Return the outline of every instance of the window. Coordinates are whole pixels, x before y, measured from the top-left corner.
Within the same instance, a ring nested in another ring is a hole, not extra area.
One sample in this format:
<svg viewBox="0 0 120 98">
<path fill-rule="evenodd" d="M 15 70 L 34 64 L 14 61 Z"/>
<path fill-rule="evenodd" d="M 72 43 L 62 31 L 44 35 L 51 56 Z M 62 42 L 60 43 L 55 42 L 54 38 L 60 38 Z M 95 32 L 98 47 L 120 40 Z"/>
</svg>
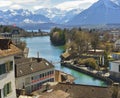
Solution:
<svg viewBox="0 0 120 98">
<path fill-rule="evenodd" d="M 45 78 L 47 75 L 47 73 L 45 73 Z"/>
<path fill-rule="evenodd" d="M 41 73 L 39 77 L 42 78 L 42 74 Z"/>
<path fill-rule="evenodd" d="M 0 75 L 8 72 L 12 70 L 13 70 L 13 61 L 10 61 L 4 64 L 0 64 Z"/>
<path fill-rule="evenodd" d="M 0 67 L 0 75 L 6 73 L 6 69 L 5 64 L 1 64 Z"/>
<path fill-rule="evenodd" d="M 30 94 L 31 90 L 29 85 L 28 87 L 25 88 L 27 94 Z"/>
<path fill-rule="evenodd" d="M 52 78 L 51 77 L 50 82 L 54 82 L 54 78 Z"/>
<path fill-rule="evenodd" d="M 12 89 L 11 88 L 11 82 L 7 83 L 6 86 L 5 84 L 3 89 L 4 95 L 5 98 L 10 92 L 11 94 Z"/>
<path fill-rule="evenodd" d="M 13 61 L 10 61 L 10 70 L 13 70 Z"/>
<path fill-rule="evenodd" d="M 6 67 L 6 71 L 8 72 L 12 70 L 13 70 L 13 62 L 12 61 L 8 61 L 5 65 Z"/>
<path fill-rule="evenodd" d="M 33 77 L 31 77 L 31 80 L 33 80 Z"/>
<path fill-rule="evenodd" d="M 43 79 L 44 77 L 44 72 L 42 75 Z"/>
</svg>

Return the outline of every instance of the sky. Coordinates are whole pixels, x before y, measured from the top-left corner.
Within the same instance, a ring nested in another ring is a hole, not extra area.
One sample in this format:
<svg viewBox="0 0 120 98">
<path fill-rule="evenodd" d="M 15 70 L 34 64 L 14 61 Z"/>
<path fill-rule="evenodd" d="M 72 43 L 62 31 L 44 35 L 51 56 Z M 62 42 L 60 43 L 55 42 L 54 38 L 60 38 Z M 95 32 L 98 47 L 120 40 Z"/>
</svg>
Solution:
<svg viewBox="0 0 120 98">
<path fill-rule="evenodd" d="M 99 0 L 0 0 L 0 8 L 1 10 L 14 9 L 25 9 L 34 10 L 32 11 L 42 8 L 51 8 L 55 7 L 60 9 L 63 10 L 70 10 L 76 8 L 86 9 L 87 8 L 92 4 L 97 1 Z"/>
</svg>

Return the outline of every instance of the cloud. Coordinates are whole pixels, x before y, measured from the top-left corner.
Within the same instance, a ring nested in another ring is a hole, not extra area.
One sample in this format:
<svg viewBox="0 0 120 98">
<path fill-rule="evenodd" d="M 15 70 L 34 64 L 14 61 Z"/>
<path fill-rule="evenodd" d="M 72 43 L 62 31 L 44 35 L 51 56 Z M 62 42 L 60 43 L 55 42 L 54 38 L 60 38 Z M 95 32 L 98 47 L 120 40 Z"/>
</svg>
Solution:
<svg viewBox="0 0 120 98">
<path fill-rule="evenodd" d="M 13 3 L 10 1 L 1 0 L 0 3 L 0 7 L 4 7 L 9 6 Z"/>
<path fill-rule="evenodd" d="M 20 4 L 24 4 L 27 3 L 25 4 L 29 3 L 33 3 L 38 1 L 36 0 L 9 0 L 13 2 L 13 3 Z"/>
<path fill-rule="evenodd" d="M 33 9 L 36 10 L 37 10 L 45 7 L 43 6 L 34 6 Z"/>
<path fill-rule="evenodd" d="M 20 5 L 16 5 L 18 4 L 10 6 L 11 9 L 19 9 L 24 8 Z"/>
<path fill-rule="evenodd" d="M 75 1 L 67 1 L 59 4 L 54 7 L 58 8 L 62 10 L 71 10 L 75 8 L 79 8 L 84 9 L 88 8 L 90 5 L 99 0 L 88 0 L 90 1 L 86 0 L 75 0 L 77 1 L 73 0 Z"/>
<path fill-rule="evenodd" d="M 75 8 L 79 8 L 79 7 L 83 9 L 84 9 L 90 6 L 93 2 L 98 1 L 96 0 L 0 0 L 0 4 L 1 10 L 4 9 L 2 10 L 7 9 L 20 9 L 20 8 L 32 10 L 36 10 L 42 8 L 47 8 L 54 7 L 59 8 L 63 10 L 70 10 Z"/>
</svg>

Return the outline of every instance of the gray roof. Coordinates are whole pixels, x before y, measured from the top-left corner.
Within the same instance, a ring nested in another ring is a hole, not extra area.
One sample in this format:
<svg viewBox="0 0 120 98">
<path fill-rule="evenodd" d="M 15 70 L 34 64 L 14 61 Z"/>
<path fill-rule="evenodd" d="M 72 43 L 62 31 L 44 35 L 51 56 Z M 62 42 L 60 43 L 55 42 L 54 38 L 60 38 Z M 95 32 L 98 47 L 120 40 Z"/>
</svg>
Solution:
<svg viewBox="0 0 120 98">
<path fill-rule="evenodd" d="M 42 58 L 22 58 L 20 59 L 15 59 L 15 70 L 16 74 L 15 72 L 16 77 L 19 77 L 31 74 L 36 72 L 41 71 L 52 68 L 54 68 L 54 66 L 46 60 Z"/>
<path fill-rule="evenodd" d="M 111 87 L 104 87 L 92 86 L 84 85 L 74 84 L 70 84 L 58 83 L 54 88 L 55 91 L 60 90 L 61 90 L 71 95 L 68 96 L 68 97 L 65 98 L 112 98 L 112 94 L 113 92 Z"/>
</svg>

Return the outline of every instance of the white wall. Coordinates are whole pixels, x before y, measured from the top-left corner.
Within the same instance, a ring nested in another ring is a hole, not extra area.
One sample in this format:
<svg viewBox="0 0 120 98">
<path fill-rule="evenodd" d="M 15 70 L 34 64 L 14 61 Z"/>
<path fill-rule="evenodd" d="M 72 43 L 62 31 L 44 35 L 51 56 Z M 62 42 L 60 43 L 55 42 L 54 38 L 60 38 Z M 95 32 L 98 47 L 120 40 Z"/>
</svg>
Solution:
<svg viewBox="0 0 120 98">
<path fill-rule="evenodd" d="M 115 72 L 116 72 L 120 73 L 119 70 L 119 66 L 120 64 L 118 63 L 110 62 L 110 71 Z"/>
<path fill-rule="evenodd" d="M 9 83 L 10 81 L 12 85 L 11 84 L 12 90 L 12 92 L 6 97 L 4 98 L 16 98 L 16 94 L 15 85 L 15 81 L 14 70 L 14 66 L 13 66 L 13 70 L 8 73 L 2 74 L 4 75 L 0 75 L 0 89 L 4 90 L 3 89 L 5 84 Z M 14 64 L 14 57 L 12 56 L 8 56 L 10 57 L 0 58 L 0 64 L 3 64 L 8 61 L 13 61 L 13 65 Z"/>
</svg>

